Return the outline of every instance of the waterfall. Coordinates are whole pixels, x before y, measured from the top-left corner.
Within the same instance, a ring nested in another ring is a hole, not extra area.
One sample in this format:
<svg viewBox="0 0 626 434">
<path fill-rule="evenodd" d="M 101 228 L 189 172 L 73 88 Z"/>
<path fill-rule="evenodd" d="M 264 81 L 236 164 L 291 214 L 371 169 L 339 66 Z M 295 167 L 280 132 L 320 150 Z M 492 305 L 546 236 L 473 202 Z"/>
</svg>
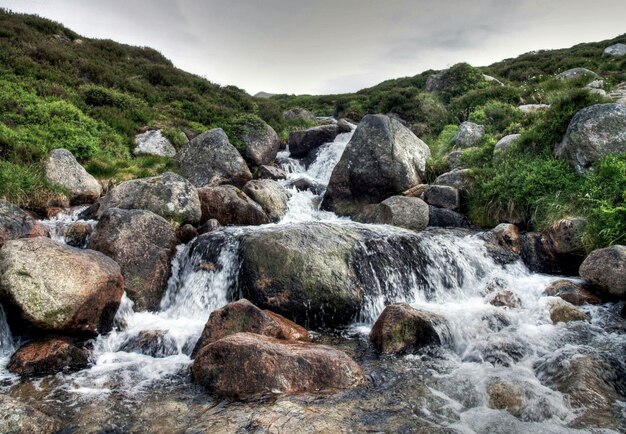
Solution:
<svg viewBox="0 0 626 434">
<path fill-rule="evenodd" d="M 10 356 L 15 350 L 13 338 L 12 334 L 8 325 L 6 315 L 2 305 L 0 305 L 0 359 Z"/>
</svg>

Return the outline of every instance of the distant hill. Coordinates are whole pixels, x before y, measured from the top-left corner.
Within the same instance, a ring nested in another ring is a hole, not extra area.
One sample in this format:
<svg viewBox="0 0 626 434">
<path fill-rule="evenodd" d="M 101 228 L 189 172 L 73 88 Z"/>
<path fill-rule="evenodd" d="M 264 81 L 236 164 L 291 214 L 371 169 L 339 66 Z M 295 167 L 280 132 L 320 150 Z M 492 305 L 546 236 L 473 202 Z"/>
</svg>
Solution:
<svg viewBox="0 0 626 434">
<path fill-rule="evenodd" d="M 270 98 L 276 95 L 271 93 L 261 91 L 261 92 L 256 93 L 254 96 L 256 98 L 261 98 L 265 99 Z"/>
</svg>

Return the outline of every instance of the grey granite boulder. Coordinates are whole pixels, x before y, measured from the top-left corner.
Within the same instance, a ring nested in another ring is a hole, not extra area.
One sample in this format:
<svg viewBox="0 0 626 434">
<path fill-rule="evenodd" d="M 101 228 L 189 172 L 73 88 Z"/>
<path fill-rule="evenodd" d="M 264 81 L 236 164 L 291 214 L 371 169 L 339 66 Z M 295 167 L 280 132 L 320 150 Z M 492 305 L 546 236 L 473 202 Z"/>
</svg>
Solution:
<svg viewBox="0 0 626 434">
<path fill-rule="evenodd" d="M 68 191 L 70 200 L 72 204 L 92 203 L 98 200 L 102 192 L 102 188 L 99 182 L 80 165 L 72 153 L 65 149 L 55 149 L 50 152 L 45 165 L 45 170 L 46 178 L 53 183 L 57 184 L 64 188 Z"/>
<path fill-rule="evenodd" d="M 624 57 L 626 54 L 626 44 L 621 43 L 617 43 L 606 48 L 603 53 L 603 57 Z"/>
<path fill-rule="evenodd" d="M 464 122 L 460 125 L 458 133 L 454 136 L 453 141 L 456 146 L 463 148 L 467 148 L 472 146 L 478 143 L 483 139 L 485 132 L 485 127 L 471 122 Z"/>
<path fill-rule="evenodd" d="M 163 136 L 160 130 L 150 130 L 143 133 L 136 135 L 134 141 L 136 146 L 132 153 L 137 156 L 142 155 L 152 155 L 166 157 L 174 157 L 176 154 L 176 150 L 167 137 Z"/>
</svg>

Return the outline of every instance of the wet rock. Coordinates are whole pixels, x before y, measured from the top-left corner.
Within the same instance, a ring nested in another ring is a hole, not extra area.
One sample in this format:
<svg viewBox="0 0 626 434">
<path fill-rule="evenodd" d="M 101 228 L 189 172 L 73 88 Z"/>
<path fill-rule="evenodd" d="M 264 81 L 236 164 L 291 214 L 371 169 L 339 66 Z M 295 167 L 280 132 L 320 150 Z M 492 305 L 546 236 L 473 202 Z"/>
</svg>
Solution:
<svg viewBox="0 0 626 434">
<path fill-rule="evenodd" d="M 254 201 L 259 204 L 272 222 L 277 222 L 287 213 L 289 196 L 287 192 L 283 186 L 277 182 L 272 180 L 265 179 L 263 180 L 253 180 L 248 182 L 244 187 L 243 191 Z"/>
<path fill-rule="evenodd" d="M 242 156 L 251 166 L 259 166 L 272 163 L 275 159 L 280 146 L 280 140 L 273 128 L 259 118 L 253 117 L 246 117 L 243 121 L 239 123 L 234 133 L 237 139 L 244 143 L 245 147 L 241 151 Z"/>
<path fill-rule="evenodd" d="M 626 152 L 626 106 L 619 104 L 598 104 L 582 109 L 571 120 L 561 143 L 555 146 L 555 156 L 566 160 L 578 173 L 583 174 L 591 170 L 594 164 L 604 156 Z"/>
<path fill-rule="evenodd" d="M 460 125 L 458 133 L 454 136 L 453 141 L 456 146 L 463 148 L 468 148 L 473 146 L 479 143 L 483 139 L 485 132 L 485 127 L 471 122 L 464 122 Z"/>
<path fill-rule="evenodd" d="M 306 329 L 279 315 L 268 310 L 261 310 L 245 299 L 240 299 L 212 312 L 199 340 L 194 350 L 194 355 L 202 348 L 227 336 L 237 333 L 246 332 L 272 337 L 276 339 L 306 341 L 310 339 Z"/>
<path fill-rule="evenodd" d="M 472 175 L 471 169 L 458 169 L 443 174 L 436 178 L 434 185 L 443 185 L 453 187 L 463 192 L 468 192 L 472 189 L 474 182 Z"/>
<path fill-rule="evenodd" d="M 548 307 L 551 321 L 555 324 L 560 323 L 566 323 L 574 321 L 590 321 L 589 316 L 579 310 L 572 304 L 560 299 L 556 299 L 548 302 Z"/>
<path fill-rule="evenodd" d="M 30 239 L 8 241 L 0 252 L 0 297 L 7 303 L 4 305 L 21 317 L 20 329 L 30 326 L 48 332 L 57 332 L 67 334 L 89 334 L 105 333 L 110 329 L 124 290 L 124 283 L 119 266 L 112 260 L 99 252 L 79 249 L 57 243 L 47 238 L 41 237 Z"/>
<path fill-rule="evenodd" d="M 516 254 L 520 254 L 522 250 L 522 238 L 517 226 L 512 224 L 502 223 L 495 227 L 492 231 L 495 236 L 497 241 L 499 245 L 507 249 Z"/>
<path fill-rule="evenodd" d="M 355 216 L 356 220 L 363 223 L 382 224 L 387 224 L 404 228 L 416 231 L 424 230 L 428 225 L 429 221 L 429 207 L 423 200 L 414 197 L 400 196 L 393 196 L 377 205 L 370 205 L 363 208 L 360 213 Z"/>
<path fill-rule="evenodd" d="M 259 204 L 255 202 L 242 191 L 236 187 L 231 185 L 224 185 L 220 186 L 199 188 L 198 193 L 202 206 L 202 222 L 206 221 L 210 219 L 215 219 L 224 225 L 258 225 L 270 223 L 270 219 Z"/>
<path fill-rule="evenodd" d="M 428 184 L 419 184 L 410 188 L 404 192 L 403 193 L 404 196 L 421 198 L 421 197 L 426 190 L 429 186 Z"/>
<path fill-rule="evenodd" d="M 99 182 L 84 169 L 77 161 L 71 152 L 65 149 L 55 149 L 50 152 L 45 164 L 45 174 L 47 179 L 51 182 L 59 185 L 68 191 L 70 200 L 72 204 L 92 203 L 98 200 L 102 192 L 102 188 Z"/>
<path fill-rule="evenodd" d="M 589 69 L 583 68 L 572 68 L 561 73 L 556 76 L 557 79 L 566 81 L 575 79 L 583 77 L 587 77 L 591 79 L 595 79 L 599 78 L 597 74 Z"/>
<path fill-rule="evenodd" d="M 218 128 L 204 132 L 183 146 L 175 158 L 184 176 L 196 187 L 214 186 L 222 184 L 232 184 L 238 187 L 242 187 L 248 181 L 252 179 L 252 175 L 246 163 L 235 147 L 230 143 L 227 136 L 222 129 Z"/>
<path fill-rule="evenodd" d="M 446 319 L 440 315 L 415 309 L 405 303 L 396 303 L 386 307 L 375 323 L 370 334 L 370 340 L 380 352 L 387 354 L 412 352 L 428 345 L 443 345 L 449 339 Z"/>
<path fill-rule="evenodd" d="M 132 151 L 135 156 L 144 155 L 152 155 L 164 157 L 174 157 L 176 154 L 176 150 L 167 137 L 163 136 L 161 130 L 150 130 L 143 133 L 136 135 L 134 140 L 136 148 Z"/>
<path fill-rule="evenodd" d="M 64 235 L 66 244 L 78 248 L 85 248 L 93 231 L 93 226 L 89 224 L 81 222 L 75 222 L 67 227 Z"/>
<path fill-rule="evenodd" d="M 567 302 L 577 306 L 585 304 L 599 304 L 603 301 L 599 297 L 592 292 L 583 284 L 576 283 L 569 280 L 562 279 L 553 282 L 543 291 L 546 296 L 559 297 Z"/>
<path fill-rule="evenodd" d="M 470 223 L 466 216 L 460 213 L 448 209 L 429 206 L 429 217 L 428 226 L 431 227 L 454 228 L 470 228 Z"/>
<path fill-rule="evenodd" d="M 459 210 L 461 206 L 461 198 L 459 190 L 453 187 L 438 185 L 430 185 L 424 193 L 424 201 L 430 205 L 455 211 Z"/>
<path fill-rule="evenodd" d="M 310 153 L 325 143 L 332 142 L 338 134 L 338 126 L 333 124 L 331 125 L 324 125 L 311 128 L 306 130 L 291 132 L 289 135 L 288 144 L 291 157 L 296 158 L 301 158 L 306 157 Z"/>
<path fill-rule="evenodd" d="M 296 188 L 297 191 L 303 191 L 310 190 L 313 194 L 318 195 L 323 194 L 325 187 L 321 184 L 309 178 L 303 177 L 291 180 L 287 184 L 287 188 Z"/>
<path fill-rule="evenodd" d="M 617 43 L 610 46 L 606 48 L 603 52 L 603 57 L 621 57 L 626 56 L 626 44 L 621 43 Z"/>
<path fill-rule="evenodd" d="M 490 294 L 487 298 L 487 302 L 492 305 L 498 307 L 504 307 L 512 309 L 517 308 L 521 306 L 521 302 L 519 298 L 512 292 L 508 290 L 504 290 Z"/>
<path fill-rule="evenodd" d="M 569 217 L 558 221 L 551 226 L 544 232 L 550 237 L 552 248 L 557 254 L 584 254 L 584 248 L 582 239 L 587 222 L 586 218 L 578 217 Z"/>
<path fill-rule="evenodd" d="M 175 341 L 168 335 L 166 331 L 160 330 L 145 330 L 140 332 L 135 336 L 131 337 L 120 346 L 119 351 L 141 354 L 156 358 L 163 358 L 178 354 L 178 349 Z"/>
<path fill-rule="evenodd" d="M 196 189 L 184 178 L 169 171 L 158 176 L 127 181 L 120 184 L 107 193 L 100 202 L 97 214 L 99 219 L 109 208 L 134 209 L 141 209 L 151 211 L 171 222 L 196 224 L 200 221 L 201 213 L 200 201 Z"/>
<path fill-rule="evenodd" d="M 338 134 L 351 132 L 353 127 L 351 123 L 347 120 L 342 118 L 337 121 L 337 130 Z"/>
<path fill-rule="evenodd" d="M 217 219 L 209 219 L 203 224 L 198 228 L 198 234 L 201 235 L 203 234 L 212 232 L 217 230 L 221 228 L 222 226 Z"/>
<path fill-rule="evenodd" d="M 494 153 L 499 153 L 501 154 L 506 152 L 521 136 L 521 134 L 511 134 L 504 137 L 497 142 L 494 148 Z"/>
<path fill-rule="evenodd" d="M 53 338 L 42 341 L 31 341 L 21 347 L 11 358 L 6 368 L 11 372 L 23 376 L 52 375 L 61 372 L 68 372 L 82 369 L 88 366 L 89 360 L 89 352 L 85 349 L 77 347 L 68 338 Z"/>
<path fill-rule="evenodd" d="M 601 249 L 594 250 L 583 262 L 580 267 L 579 272 L 580 276 L 589 282 L 600 291 L 607 296 L 622 299 L 626 299 L 626 247 L 621 245 L 613 245 L 613 246 Z"/>
<path fill-rule="evenodd" d="M 175 233 L 170 224 L 163 218 L 149 211 L 143 210 L 128 210 L 113 208 L 108 210 L 103 214 L 89 243 L 89 248 L 104 253 L 119 264 L 125 283 L 125 289 L 128 296 L 135 303 L 134 308 L 138 311 L 158 309 L 159 304 L 167 284 L 171 269 L 171 260 L 175 251 L 177 240 Z"/>
<path fill-rule="evenodd" d="M 198 236 L 198 230 L 190 224 L 185 224 L 177 229 L 175 234 L 178 244 L 186 244 L 193 239 Z"/>
<path fill-rule="evenodd" d="M 551 105 L 545 104 L 524 104 L 526 105 L 522 105 L 518 106 L 518 110 L 526 114 L 549 109 Z"/>
<path fill-rule="evenodd" d="M 427 160 L 430 156 L 430 151 L 427 145 L 399 122 L 384 115 L 366 115 L 359 124 L 351 140 L 348 144 L 339 162 L 333 170 L 322 204 L 323 209 L 333 211 L 341 215 L 355 215 L 363 205 L 378 203 L 391 196 L 398 194 L 419 183 L 424 175 Z"/>
<path fill-rule="evenodd" d="M 192 367 L 195 381 L 205 386 L 211 393 L 219 396 L 241 398 L 270 393 L 295 393 L 329 391 L 353 388 L 363 384 L 365 379 L 361 368 L 343 352 L 326 346 L 294 341 L 284 341 L 265 336 L 248 333 L 236 333 L 202 348 L 197 355 Z"/>
<path fill-rule="evenodd" d="M 38 222 L 27 213 L 6 200 L 0 199 L 0 248 L 9 240 L 24 238 L 30 238 L 42 236 L 45 237 L 49 236 L 47 228 Z"/>
<path fill-rule="evenodd" d="M 286 173 L 281 169 L 275 166 L 263 165 L 258 168 L 257 174 L 258 178 L 263 179 L 282 180 L 286 179 Z"/>
<path fill-rule="evenodd" d="M 292 108 L 288 110 L 283 113 L 284 118 L 288 121 L 299 120 L 311 121 L 315 122 L 316 118 L 314 114 L 309 111 L 305 109 L 296 107 L 297 108 Z"/>
<path fill-rule="evenodd" d="M 510 383 L 500 379 L 491 380 L 487 385 L 486 390 L 488 398 L 488 405 L 490 408 L 507 411 L 515 417 L 519 417 L 522 415 L 525 405 L 525 400 L 524 391 L 516 386 Z"/>
<path fill-rule="evenodd" d="M 575 275 L 583 257 L 576 254 L 559 254 L 553 247 L 551 238 L 547 234 L 543 233 L 530 232 L 522 235 L 522 249 L 521 256 L 524 262 L 529 269 L 534 272 L 553 274 Z"/>
<path fill-rule="evenodd" d="M 4 433 L 29 434 L 51 434 L 60 432 L 62 425 L 60 420 L 45 414 L 31 406 L 4 394 L 0 394 L 0 432 Z"/>
<path fill-rule="evenodd" d="M 468 348 L 463 355 L 462 362 L 489 363 L 496 366 L 510 367 L 517 363 L 530 354 L 532 350 L 526 344 L 514 339 L 504 339 L 500 338 L 490 339 L 488 338 L 484 340 L 474 341 Z"/>
</svg>

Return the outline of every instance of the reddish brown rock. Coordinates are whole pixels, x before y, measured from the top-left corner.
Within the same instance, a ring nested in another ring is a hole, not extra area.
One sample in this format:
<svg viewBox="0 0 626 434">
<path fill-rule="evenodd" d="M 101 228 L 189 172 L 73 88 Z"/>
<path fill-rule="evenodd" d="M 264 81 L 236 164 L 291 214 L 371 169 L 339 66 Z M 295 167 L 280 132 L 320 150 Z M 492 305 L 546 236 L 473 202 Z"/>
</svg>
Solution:
<svg viewBox="0 0 626 434">
<path fill-rule="evenodd" d="M 194 380 L 203 385 L 212 393 L 219 396 L 241 398 L 270 393 L 292 393 L 332 391 L 357 387 L 365 382 L 365 377 L 360 367 L 347 355 L 341 351 L 327 346 L 295 341 L 286 341 L 250 333 L 236 333 L 206 346 L 199 351 L 192 367 Z"/>
<path fill-rule="evenodd" d="M 520 254 L 522 249 L 521 244 L 521 235 L 517 227 L 513 224 L 503 223 L 496 226 L 493 230 L 499 245 L 507 249 L 516 254 Z"/>
<path fill-rule="evenodd" d="M 606 296 L 626 300 L 626 246 L 620 245 L 614 245 L 609 247 L 596 250 L 590 253 L 581 265 L 579 271 L 580 276 L 589 282 Z"/>
<path fill-rule="evenodd" d="M 176 237 L 179 243 L 186 244 L 194 238 L 198 236 L 198 230 L 189 224 L 185 224 L 176 230 Z"/>
<path fill-rule="evenodd" d="M 89 352 L 82 348 L 77 347 L 68 338 L 51 338 L 44 341 L 32 341 L 22 346 L 11 358 L 7 368 L 11 372 L 23 376 L 46 375 L 83 369 L 88 365 L 89 359 Z"/>
<path fill-rule="evenodd" d="M 403 192 L 404 196 L 421 198 L 424 192 L 428 189 L 429 185 L 427 184 L 418 184 Z"/>
<path fill-rule="evenodd" d="M 584 284 L 580 284 L 567 280 L 557 280 L 544 290 L 544 293 L 549 296 L 559 297 L 572 304 L 578 306 L 585 304 L 599 304 L 603 301 L 599 297 L 590 291 Z"/>
<path fill-rule="evenodd" d="M 279 315 L 268 310 L 261 310 L 246 299 L 240 299 L 212 312 L 194 351 L 195 354 L 203 347 L 231 334 L 246 332 L 268 336 L 284 340 L 292 340 L 309 341 L 309 335 L 306 329 Z"/>
<path fill-rule="evenodd" d="M 24 238 L 32 238 L 42 236 L 46 237 L 49 236 L 47 228 L 38 222 L 27 213 L 18 207 L 7 201 L 0 199 L 0 248 L 9 240 Z"/>
<path fill-rule="evenodd" d="M 574 321 L 590 321 L 589 316 L 579 310 L 573 305 L 559 298 L 549 302 L 548 307 L 550 318 L 553 324 L 562 323 L 566 323 Z"/>
</svg>

